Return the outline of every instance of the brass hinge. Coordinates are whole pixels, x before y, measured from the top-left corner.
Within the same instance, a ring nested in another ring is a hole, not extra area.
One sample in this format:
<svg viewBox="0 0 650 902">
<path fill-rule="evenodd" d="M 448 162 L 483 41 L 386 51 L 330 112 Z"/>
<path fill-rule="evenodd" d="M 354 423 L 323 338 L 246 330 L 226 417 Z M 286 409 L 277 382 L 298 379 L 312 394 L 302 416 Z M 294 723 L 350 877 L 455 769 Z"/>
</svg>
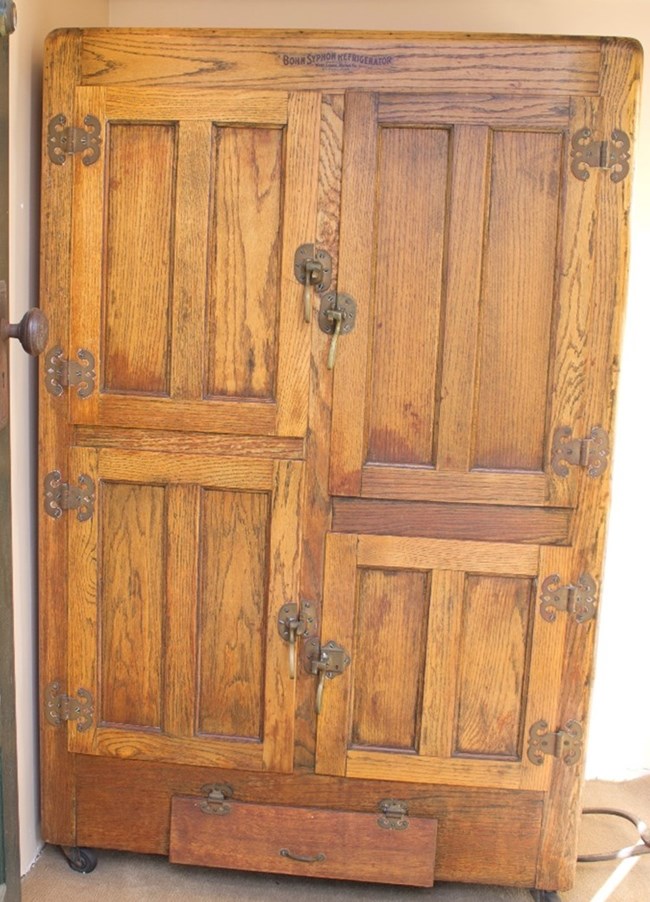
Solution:
<svg viewBox="0 0 650 902">
<path fill-rule="evenodd" d="M 556 611 L 565 611 L 579 623 L 583 623 L 595 617 L 597 596 L 597 585 L 594 579 L 587 573 L 583 573 L 578 579 L 576 584 L 560 585 L 560 576 L 555 573 L 544 580 L 541 589 L 541 598 L 540 613 L 543 619 L 549 622 L 556 621 Z"/>
<path fill-rule="evenodd" d="M 297 638 L 302 637 L 305 641 L 313 636 L 318 627 L 315 615 L 315 606 L 312 602 L 303 600 L 300 604 L 292 602 L 283 605 L 280 609 L 277 620 L 278 632 L 282 639 L 289 643 L 289 674 L 291 679 L 295 679 L 296 669 L 296 650 Z"/>
<path fill-rule="evenodd" d="M 91 352 L 82 348 L 77 351 L 79 362 L 72 360 L 68 360 L 63 357 L 63 350 L 59 345 L 49 351 L 45 358 L 45 386 L 48 392 L 56 397 L 62 396 L 65 388 L 76 387 L 78 396 L 85 399 L 93 393 L 95 386 L 95 359 Z"/>
<path fill-rule="evenodd" d="M 206 793 L 206 798 L 200 803 L 200 808 L 205 814 L 222 816 L 229 814 L 231 810 L 231 806 L 227 804 L 227 800 L 233 797 L 233 787 L 229 784 L 219 784 L 215 783 L 206 785 L 202 787 L 202 792 Z"/>
<path fill-rule="evenodd" d="M 561 477 L 566 477 L 569 472 L 569 465 L 581 466 L 587 468 L 588 476 L 593 478 L 602 474 L 607 469 L 609 450 L 609 440 L 608 433 L 601 427 L 593 427 L 589 436 L 583 439 L 572 439 L 572 427 L 562 426 L 556 429 L 553 438 L 551 452 L 551 465 L 554 472 Z"/>
<path fill-rule="evenodd" d="M 71 126 L 66 126 L 66 117 L 62 114 L 58 114 L 51 119 L 48 126 L 48 132 L 47 147 L 49 159 L 57 165 L 64 165 L 67 155 L 84 154 L 82 161 L 84 165 L 88 166 L 99 160 L 101 137 L 101 124 L 95 116 L 85 115 L 84 122 L 87 129 Z"/>
<path fill-rule="evenodd" d="M 318 676 L 318 681 L 316 697 L 316 713 L 320 715 L 322 708 L 322 702 L 325 680 L 331 680 L 342 674 L 351 662 L 350 655 L 344 648 L 333 641 L 329 641 L 325 645 L 321 646 L 319 637 L 314 637 L 305 643 L 303 655 L 304 666 L 309 673 Z"/>
<path fill-rule="evenodd" d="M 545 754 L 559 758 L 567 765 L 576 764 L 580 759 L 582 751 L 583 728 L 577 721 L 568 721 L 564 728 L 556 732 L 548 732 L 548 723 L 541 720 L 531 726 L 529 735 L 528 758 L 534 765 L 542 765 Z"/>
<path fill-rule="evenodd" d="M 379 826 L 384 829 L 399 830 L 404 830 L 408 828 L 409 822 L 407 818 L 408 812 L 408 806 L 404 801 L 393 799 L 383 799 L 379 804 L 379 808 L 382 813 L 377 822 Z"/>
<path fill-rule="evenodd" d="M 89 729 L 93 724 L 94 704 L 91 693 L 87 690 L 82 688 L 78 689 L 76 698 L 65 695 L 62 691 L 62 686 L 59 681 L 55 681 L 46 686 L 44 699 L 45 717 L 47 722 L 57 727 L 66 721 L 77 721 L 77 731 L 83 732 Z"/>
<path fill-rule="evenodd" d="M 611 134 L 611 140 L 596 141 L 591 139 L 592 133 L 590 129 L 584 127 L 573 135 L 571 154 L 572 158 L 571 171 L 579 180 L 586 181 L 589 177 L 588 167 L 611 170 L 611 180 L 616 183 L 621 181 L 629 174 L 630 142 L 629 136 L 625 132 L 618 130 L 613 130 Z"/>
<path fill-rule="evenodd" d="M 90 519 L 94 514 L 95 491 L 94 481 L 86 474 L 79 474 L 77 487 L 61 481 L 61 473 L 53 470 L 44 477 L 44 504 L 46 513 L 51 517 L 59 518 L 65 510 L 77 510 L 77 520 L 82 521 Z"/>
</svg>

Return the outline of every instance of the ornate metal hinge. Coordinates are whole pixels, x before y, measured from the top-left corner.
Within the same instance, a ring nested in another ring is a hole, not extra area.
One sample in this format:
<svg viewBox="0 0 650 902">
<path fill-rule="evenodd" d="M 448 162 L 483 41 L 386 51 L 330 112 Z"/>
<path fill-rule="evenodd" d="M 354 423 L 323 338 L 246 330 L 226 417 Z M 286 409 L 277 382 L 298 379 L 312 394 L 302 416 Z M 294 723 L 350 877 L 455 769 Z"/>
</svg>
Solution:
<svg viewBox="0 0 650 902">
<path fill-rule="evenodd" d="M 67 721 L 77 721 L 77 731 L 82 732 L 89 730 L 93 723 L 94 703 L 91 693 L 87 690 L 82 688 L 78 689 L 76 698 L 65 695 L 62 691 L 62 685 L 59 681 L 55 681 L 46 686 L 44 703 L 45 709 L 45 717 L 48 723 L 58 726 Z"/>
<path fill-rule="evenodd" d="M 607 468 L 609 449 L 609 439 L 608 434 L 602 427 L 592 427 L 589 437 L 582 439 L 572 439 L 572 427 L 562 426 L 555 430 L 552 443 L 551 455 L 551 465 L 554 472 L 561 477 L 566 477 L 569 472 L 569 464 L 588 468 L 588 476 L 593 478 L 602 474 Z"/>
<path fill-rule="evenodd" d="M 65 510 L 77 510 L 77 520 L 82 521 L 90 519 L 94 513 L 95 491 L 94 481 L 86 474 L 79 475 L 78 480 L 79 485 L 75 487 L 61 481 L 61 473 L 57 471 L 52 471 L 45 476 L 44 483 L 44 501 L 46 514 L 55 518 L 59 518 Z"/>
<path fill-rule="evenodd" d="M 227 804 L 227 800 L 233 797 L 233 787 L 229 784 L 219 784 L 215 783 L 206 785 L 202 787 L 202 792 L 206 793 L 206 799 L 201 802 L 200 808 L 205 814 L 222 816 L 229 814 L 231 810 L 231 806 Z"/>
<path fill-rule="evenodd" d="M 82 163 L 88 167 L 99 159 L 101 138 L 101 124 L 95 116 L 85 115 L 84 122 L 88 130 L 72 126 L 66 126 L 66 118 L 62 113 L 51 119 L 48 126 L 48 132 L 47 147 L 49 159 L 57 165 L 64 165 L 67 155 L 83 153 Z"/>
<path fill-rule="evenodd" d="M 303 657 L 305 668 L 310 674 L 318 676 L 318 682 L 316 698 L 316 712 L 320 715 L 322 708 L 322 702 L 325 680 L 331 680 L 344 672 L 351 662 L 350 656 L 346 650 L 335 642 L 331 641 L 321 647 L 319 637 L 314 637 L 305 643 Z"/>
<path fill-rule="evenodd" d="M 393 799 L 384 799 L 379 804 L 379 808 L 382 813 L 377 822 L 379 826 L 384 829 L 399 830 L 404 830 L 408 828 L 409 822 L 407 818 L 408 812 L 408 806 L 404 801 Z"/>
<path fill-rule="evenodd" d="M 85 399 L 91 395 L 95 387 L 95 359 L 91 352 L 82 348 L 77 351 L 79 362 L 72 360 L 68 360 L 63 357 L 63 350 L 59 345 L 49 351 L 45 358 L 45 386 L 48 392 L 57 397 L 61 396 L 67 387 L 76 387 L 78 396 Z"/>
<path fill-rule="evenodd" d="M 583 727 L 577 721 L 568 721 L 564 728 L 554 733 L 548 732 L 548 723 L 541 720 L 531 726 L 529 735 L 528 758 L 534 765 L 541 765 L 545 755 L 550 755 L 561 759 L 565 764 L 570 765 L 576 764 L 580 759 L 582 752 Z"/>
<path fill-rule="evenodd" d="M 629 136 L 625 132 L 618 130 L 613 130 L 611 134 L 611 141 L 591 141 L 592 131 L 586 127 L 576 132 L 573 137 L 571 154 L 572 158 L 571 171 L 578 179 L 586 181 L 589 177 L 588 167 L 611 170 L 611 180 L 616 183 L 621 181 L 629 174 L 630 142 Z"/>
<path fill-rule="evenodd" d="M 576 584 L 560 585 L 560 576 L 556 574 L 547 577 L 542 584 L 540 614 L 544 620 L 551 622 L 556 620 L 556 611 L 565 611 L 579 623 L 583 623 L 595 617 L 597 596 L 597 585 L 594 579 L 587 573 L 583 573 L 579 578 Z"/>
<path fill-rule="evenodd" d="M 315 613 L 315 605 L 309 601 L 302 601 L 300 605 L 294 602 L 287 603 L 280 608 L 277 621 L 278 631 L 282 639 L 289 643 L 289 674 L 291 679 L 295 679 L 296 669 L 296 652 L 297 638 L 301 637 L 306 640 L 312 637 L 318 628 Z"/>
</svg>

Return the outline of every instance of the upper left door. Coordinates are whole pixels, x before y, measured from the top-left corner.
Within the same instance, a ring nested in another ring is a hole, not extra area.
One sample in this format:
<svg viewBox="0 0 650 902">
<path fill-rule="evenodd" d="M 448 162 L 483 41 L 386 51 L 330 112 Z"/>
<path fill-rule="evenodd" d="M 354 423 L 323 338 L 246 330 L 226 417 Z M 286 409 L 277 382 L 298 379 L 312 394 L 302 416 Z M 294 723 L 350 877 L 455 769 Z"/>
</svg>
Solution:
<svg viewBox="0 0 650 902">
<path fill-rule="evenodd" d="M 86 373 L 93 369 L 97 390 L 70 393 L 70 419 L 75 424 L 198 431 L 235 434 L 300 437 L 306 432 L 309 378 L 309 328 L 303 313 L 302 288 L 294 276 L 294 253 L 300 245 L 313 241 L 316 217 L 320 98 L 316 92 L 138 88 L 77 88 L 74 125 L 86 132 L 85 149 L 72 157 L 74 167 L 70 355 Z M 55 122 L 50 129 L 52 155 L 64 126 Z"/>
</svg>

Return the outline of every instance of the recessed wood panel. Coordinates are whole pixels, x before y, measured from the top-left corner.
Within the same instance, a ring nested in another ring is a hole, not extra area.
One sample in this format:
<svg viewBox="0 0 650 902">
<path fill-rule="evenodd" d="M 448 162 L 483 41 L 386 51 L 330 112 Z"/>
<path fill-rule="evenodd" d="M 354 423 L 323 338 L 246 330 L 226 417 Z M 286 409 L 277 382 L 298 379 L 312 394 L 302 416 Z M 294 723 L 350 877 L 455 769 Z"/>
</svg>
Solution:
<svg viewBox="0 0 650 902">
<path fill-rule="evenodd" d="M 528 662 L 529 626 L 533 580 L 528 579 L 471 575 L 466 580 L 462 614 L 462 636 L 459 654 L 456 753 L 514 758 L 518 756 Z"/>
<path fill-rule="evenodd" d="M 209 397 L 226 396 L 271 399 L 275 393 L 277 321 L 280 290 L 281 221 L 283 188 L 283 130 L 279 128 L 215 128 L 213 134 L 213 181 L 208 245 L 209 261 L 206 327 L 208 354 L 206 393 Z"/>
<path fill-rule="evenodd" d="M 104 388 L 109 391 L 165 395 L 169 394 L 170 350 L 170 312 L 172 287 L 176 149 L 176 127 L 172 124 L 115 123 L 108 129 L 105 256 L 103 380 Z"/>
<path fill-rule="evenodd" d="M 201 594 L 199 620 L 200 650 L 199 668 L 198 731 L 203 734 L 262 741 L 263 712 L 264 637 L 266 632 L 267 560 L 270 507 L 268 494 L 262 493 L 219 491 L 204 491 L 202 501 L 201 536 Z"/>
<path fill-rule="evenodd" d="M 163 606 L 165 591 L 165 490 L 161 486 L 104 483 L 101 488 L 101 574 L 98 613 L 101 722 L 161 729 L 162 679 Z"/>
<path fill-rule="evenodd" d="M 368 253 L 375 253 L 374 294 L 374 334 L 372 346 L 371 399 L 367 460 L 377 462 L 432 464 L 441 305 L 441 276 L 444 251 L 449 149 L 448 132 L 443 129 L 383 128 L 379 130 L 375 248 L 371 246 L 372 224 L 368 222 Z M 368 303 L 366 298 L 356 298 L 361 303 Z"/>
<path fill-rule="evenodd" d="M 416 751 L 418 742 L 418 726 L 421 704 L 429 602 L 429 577 L 427 573 L 411 571 L 361 570 L 358 574 L 356 632 L 353 664 L 354 672 L 354 701 L 351 740 L 352 746 L 368 746 Z"/>
<path fill-rule="evenodd" d="M 476 399 L 474 467 L 481 468 L 542 470 L 547 409 L 547 388 L 552 316 L 555 288 L 560 190 L 560 166 L 564 164 L 561 134 L 541 132 L 497 132 L 493 135 L 491 184 L 479 329 L 478 391 Z"/>
</svg>

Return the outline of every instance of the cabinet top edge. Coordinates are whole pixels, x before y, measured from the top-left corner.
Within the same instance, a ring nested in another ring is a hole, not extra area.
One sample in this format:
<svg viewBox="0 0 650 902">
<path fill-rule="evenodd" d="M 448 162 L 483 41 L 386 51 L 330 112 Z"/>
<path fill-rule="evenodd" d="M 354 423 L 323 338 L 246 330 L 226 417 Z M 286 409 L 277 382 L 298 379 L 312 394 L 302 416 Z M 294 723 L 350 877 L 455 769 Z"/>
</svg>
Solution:
<svg viewBox="0 0 650 902">
<path fill-rule="evenodd" d="M 465 41 L 476 43 L 505 42 L 509 43 L 534 44 L 546 43 L 599 45 L 604 41 L 630 46 L 638 52 L 642 52 L 642 45 L 637 38 L 622 35 L 568 34 L 552 33 L 494 32 L 354 29 L 309 29 L 293 28 L 281 29 L 188 27 L 184 28 L 138 27 L 106 27 L 64 28 L 51 31 L 47 39 L 61 35 L 79 35 L 93 39 L 117 37 L 124 38 L 132 37 L 183 38 L 187 39 L 220 38 L 255 43 L 271 39 L 283 42 L 303 39 L 312 40 L 348 39 L 355 41 L 403 42 L 430 43 L 443 43 Z"/>
<path fill-rule="evenodd" d="M 357 87 L 361 89 L 493 91 L 497 93 L 521 93 L 599 95 L 603 54 L 615 54 L 625 68 L 638 69 L 643 51 L 634 39 L 587 36 L 574 37 L 397 31 L 219 29 L 91 28 L 58 30 L 47 36 L 46 59 L 56 63 L 57 56 L 73 44 L 80 50 L 80 83 L 85 85 L 216 86 L 249 88 L 260 84 L 285 90 L 316 89 L 328 91 Z"/>
</svg>

